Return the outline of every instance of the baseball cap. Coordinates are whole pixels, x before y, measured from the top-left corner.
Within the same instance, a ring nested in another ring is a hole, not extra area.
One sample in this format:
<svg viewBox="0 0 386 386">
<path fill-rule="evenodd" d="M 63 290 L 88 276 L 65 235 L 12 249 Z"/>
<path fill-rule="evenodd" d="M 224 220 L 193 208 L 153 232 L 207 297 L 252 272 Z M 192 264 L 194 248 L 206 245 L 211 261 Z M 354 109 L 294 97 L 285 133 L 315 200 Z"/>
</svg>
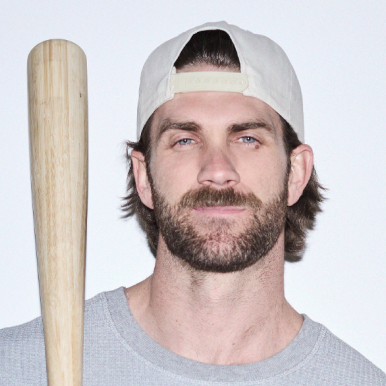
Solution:
<svg viewBox="0 0 386 386">
<path fill-rule="evenodd" d="M 239 92 L 246 96 L 256 97 L 266 103 L 285 119 L 293 128 L 302 142 L 304 141 L 304 125 L 303 108 L 301 88 L 294 70 L 287 56 L 280 46 L 265 36 L 258 35 L 222 21 L 207 23 L 191 29 L 162 44 L 151 53 L 145 63 L 141 74 L 137 118 L 137 137 L 139 141 L 142 130 L 147 121 L 156 109 L 173 98 L 176 92 L 218 91 Z M 182 50 L 194 34 L 206 30 L 221 30 L 227 33 L 235 46 L 240 63 L 240 73 L 230 72 L 183 72 L 177 73 L 174 64 Z"/>
</svg>

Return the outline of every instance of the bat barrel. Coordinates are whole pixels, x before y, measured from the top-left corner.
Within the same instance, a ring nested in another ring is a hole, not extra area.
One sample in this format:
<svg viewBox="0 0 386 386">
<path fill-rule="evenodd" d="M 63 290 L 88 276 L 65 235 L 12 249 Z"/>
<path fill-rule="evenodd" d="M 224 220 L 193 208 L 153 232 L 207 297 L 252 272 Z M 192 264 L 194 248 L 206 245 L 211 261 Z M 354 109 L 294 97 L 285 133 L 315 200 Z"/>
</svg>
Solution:
<svg viewBox="0 0 386 386">
<path fill-rule="evenodd" d="M 40 294 L 44 331 L 48 381 L 48 386 L 80 386 L 82 381 L 85 269 L 87 213 L 88 169 L 88 119 L 86 57 L 83 51 L 74 43 L 64 40 L 50 40 L 41 43 L 32 49 L 28 58 L 28 86 L 31 181 L 37 259 L 38 265 Z"/>
</svg>

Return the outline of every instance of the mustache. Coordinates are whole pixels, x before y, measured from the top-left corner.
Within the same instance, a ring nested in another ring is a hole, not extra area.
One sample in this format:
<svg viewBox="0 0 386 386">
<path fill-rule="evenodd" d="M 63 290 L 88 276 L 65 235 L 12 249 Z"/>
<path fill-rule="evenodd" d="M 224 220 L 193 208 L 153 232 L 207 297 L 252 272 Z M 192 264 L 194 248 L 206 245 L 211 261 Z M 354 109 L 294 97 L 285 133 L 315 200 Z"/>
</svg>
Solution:
<svg viewBox="0 0 386 386">
<path fill-rule="evenodd" d="M 235 191 L 233 188 L 229 188 L 218 190 L 207 187 L 203 187 L 198 189 L 190 191 L 184 194 L 179 203 L 179 207 L 185 209 L 195 209 L 201 207 L 231 206 L 237 206 L 248 207 L 256 209 L 261 208 L 262 202 L 257 196 L 252 193 L 247 193 L 247 194 Z"/>
</svg>

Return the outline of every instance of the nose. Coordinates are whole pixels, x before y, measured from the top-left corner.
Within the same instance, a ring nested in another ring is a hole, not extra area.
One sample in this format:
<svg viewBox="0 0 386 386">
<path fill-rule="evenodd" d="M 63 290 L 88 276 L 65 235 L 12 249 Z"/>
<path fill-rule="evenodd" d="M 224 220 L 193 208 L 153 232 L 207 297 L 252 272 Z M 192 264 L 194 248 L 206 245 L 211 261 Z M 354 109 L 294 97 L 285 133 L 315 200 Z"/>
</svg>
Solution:
<svg viewBox="0 0 386 386">
<path fill-rule="evenodd" d="M 207 150 L 203 156 L 200 170 L 197 178 L 199 183 L 205 186 L 209 186 L 215 188 L 227 188 L 232 187 L 239 183 L 240 177 L 235 168 L 230 158 L 226 153 L 224 149 L 216 149 L 212 148 Z"/>
</svg>

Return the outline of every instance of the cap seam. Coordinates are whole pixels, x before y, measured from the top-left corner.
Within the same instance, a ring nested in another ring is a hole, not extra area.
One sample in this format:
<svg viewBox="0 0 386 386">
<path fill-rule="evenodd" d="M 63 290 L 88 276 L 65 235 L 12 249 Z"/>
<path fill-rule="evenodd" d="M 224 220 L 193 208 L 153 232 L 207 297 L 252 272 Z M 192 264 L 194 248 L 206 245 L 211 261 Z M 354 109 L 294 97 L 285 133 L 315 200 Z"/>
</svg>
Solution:
<svg viewBox="0 0 386 386">
<path fill-rule="evenodd" d="M 292 104 L 292 99 L 293 95 L 292 91 L 293 79 L 293 73 L 294 73 L 293 69 L 291 69 L 291 73 L 290 80 L 288 84 L 289 92 L 289 104 L 288 108 L 289 116 L 288 120 L 291 121 L 292 119 L 292 108 L 291 110 Z"/>
</svg>

